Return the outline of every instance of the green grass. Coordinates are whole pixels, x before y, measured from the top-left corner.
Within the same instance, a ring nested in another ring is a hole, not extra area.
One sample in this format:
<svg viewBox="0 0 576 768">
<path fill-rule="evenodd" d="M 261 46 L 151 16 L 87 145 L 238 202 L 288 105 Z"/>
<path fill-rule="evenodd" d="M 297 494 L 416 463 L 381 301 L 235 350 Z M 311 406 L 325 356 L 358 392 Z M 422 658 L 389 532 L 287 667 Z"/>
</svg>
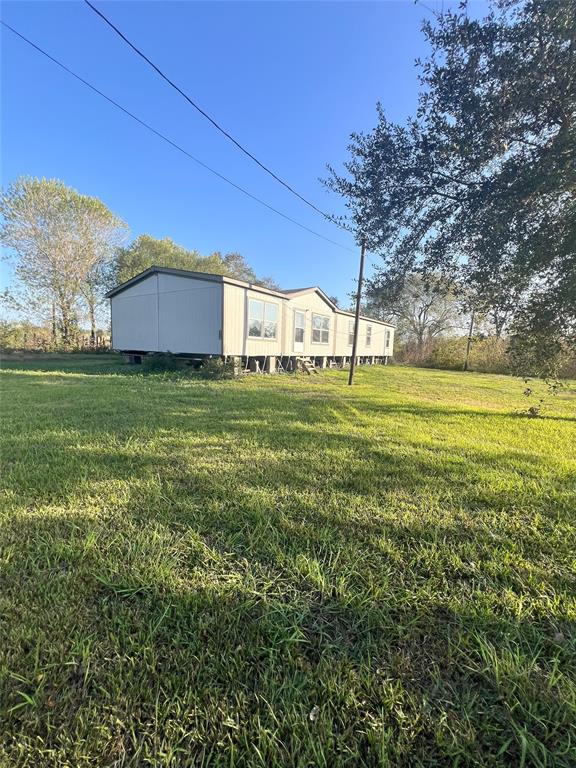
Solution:
<svg viewBox="0 0 576 768">
<path fill-rule="evenodd" d="M 328 371 L 316 377 L 260 376 L 221 382 L 125 373 L 114 356 L 10 360 L 2 373 L 3 483 L 0 547 L 0 765 L 61 768 L 225 766 L 299 767 L 310 766 L 575 766 L 576 757 L 576 387 L 564 389 L 539 420 L 523 417 L 522 384 L 510 378 L 390 367 L 358 370 L 356 387 L 346 387 L 346 371 Z"/>
</svg>

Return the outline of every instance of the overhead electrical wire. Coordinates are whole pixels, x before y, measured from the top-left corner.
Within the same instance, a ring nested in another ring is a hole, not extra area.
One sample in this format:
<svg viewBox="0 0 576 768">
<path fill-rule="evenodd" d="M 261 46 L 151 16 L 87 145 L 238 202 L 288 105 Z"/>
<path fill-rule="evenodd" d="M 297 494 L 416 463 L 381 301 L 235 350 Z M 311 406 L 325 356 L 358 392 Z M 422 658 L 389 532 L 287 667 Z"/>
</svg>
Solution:
<svg viewBox="0 0 576 768">
<path fill-rule="evenodd" d="M 253 154 L 227 131 L 209 114 L 171 79 L 118 28 L 107 16 L 88 0 L 84 0 L 85 4 L 107 24 L 114 32 L 166 82 L 174 89 L 195 109 L 242 152 L 258 165 L 262 169 L 299 199 L 318 213 L 341 228 L 348 229 L 338 222 L 331 216 L 323 211 L 312 202 L 298 192 Z"/>
<path fill-rule="evenodd" d="M 313 235 L 347 251 L 354 252 L 353 249 L 327 237 L 294 219 L 237 184 L 196 157 L 168 137 L 134 114 L 86 80 L 7 23 L 0 19 L 1 24 L 22 40 L 80 82 L 86 86 L 148 130 L 180 152 L 200 166 L 248 197 L 281 217 Z"/>
</svg>

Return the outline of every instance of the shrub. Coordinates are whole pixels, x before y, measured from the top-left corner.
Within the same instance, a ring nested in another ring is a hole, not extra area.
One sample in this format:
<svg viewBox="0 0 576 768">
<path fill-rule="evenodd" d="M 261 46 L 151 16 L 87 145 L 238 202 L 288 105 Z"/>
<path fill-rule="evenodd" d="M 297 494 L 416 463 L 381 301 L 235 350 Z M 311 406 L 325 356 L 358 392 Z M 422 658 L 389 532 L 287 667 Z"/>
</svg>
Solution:
<svg viewBox="0 0 576 768">
<path fill-rule="evenodd" d="M 474 339 L 471 347 L 468 368 L 473 371 L 492 373 L 511 373 L 511 366 L 508 351 L 509 340 L 491 336 Z M 421 364 L 426 367 L 457 370 L 462 370 L 466 354 L 467 338 L 463 337 L 437 340 L 429 354 L 422 360 Z"/>
<path fill-rule="evenodd" d="M 205 378 L 214 379 L 220 379 L 233 378 L 235 374 L 234 364 L 233 360 L 224 360 L 218 357 L 205 359 L 199 371 L 200 375 Z"/>
<path fill-rule="evenodd" d="M 143 356 L 142 361 L 142 370 L 146 372 L 164 372 L 181 370 L 183 366 L 183 361 L 173 354 L 169 352 L 159 352 Z"/>
<path fill-rule="evenodd" d="M 422 360 L 422 364 L 426 367 L 445 369 L 462 369 L 465 357 L 466 345 L 466 338 L 452 338 L 450 339 L 441 339 L 437 341 L 428 356 Z"/>
</svg>

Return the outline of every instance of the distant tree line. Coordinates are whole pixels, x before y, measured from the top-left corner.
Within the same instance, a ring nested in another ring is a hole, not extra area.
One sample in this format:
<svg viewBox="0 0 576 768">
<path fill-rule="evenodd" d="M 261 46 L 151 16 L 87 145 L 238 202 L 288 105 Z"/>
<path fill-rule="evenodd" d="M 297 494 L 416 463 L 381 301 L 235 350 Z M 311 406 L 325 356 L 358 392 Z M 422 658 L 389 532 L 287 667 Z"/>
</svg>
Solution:
<svg viewBox="0 0 576 768">
<path fill-rule="evenodd" d="M 213 253 L 206 256 L 178 245 L 168 238 L 157 239 L 145 234 L 128 244 L 128 226 L 98 199 L 81 194 L 58 180 L 23 177 L 15 181 L 0 195 L 0 242 L 7 248 L 4 257 L 14 265 L 14 286 L 4 292 L 3 301 L 18 321 L 2 320 L 0 343 L 4 346 L 49 349 L 60 348 L 69 349 L 86 344 L 95 349 L 107 335 L 108 320 L 105 293 L 114 286 L 129 279 L 153 265 L 221 274 L 272 287 L 272 278 L 259 278 L 239 253 Z"/>
<path fill-rule="evenodd" d="M 420 366 L 447 369 L 462 370 L 466 361 L 470 370 L 495 373 L 517 373 L 508 314 L 502 311 L 496 312 L 491 307 L 475 310 L 473 322 L 467 297 L 458 286 L 439 280 L 426 280 L 418 273 L 408 274 L 400 291 L 386 291 L 378 278 L 368 281 L 362 312 L 370 316 L 391 322 L 396 326 L 394 358 L 397 362 Z M 576 378 L 576 360 L 568 345 L 564 345 L 556 360 L 556 371 L 560 377 Z"/>
</svg>

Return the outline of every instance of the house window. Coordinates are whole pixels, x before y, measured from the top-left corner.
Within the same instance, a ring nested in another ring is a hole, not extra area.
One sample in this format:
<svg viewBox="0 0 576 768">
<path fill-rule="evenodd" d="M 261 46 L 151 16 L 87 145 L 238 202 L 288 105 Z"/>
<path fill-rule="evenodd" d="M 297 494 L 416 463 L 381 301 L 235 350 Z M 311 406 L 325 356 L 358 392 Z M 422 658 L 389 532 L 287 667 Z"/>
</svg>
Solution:
<svg viewBox="0 0 576 768">
<path fill-rule="evenodd" d="M 278 309 L 278 304 L 253 299 L 249 299 L 248 324 L 248 336 L 251 338 L 277 339 Z"/>
<path fill-rule="evenodd" d="M 354 340 L 355 320 L 350 320 L 348 326 L 348 345 L 352 347 Z"/>
<path fill-rule="evenodd" d="M 372 326 L 368 325 L 366 328 L 366 345 L 367 347 L 371 346 L 372 334 Z"/>
<path fill-rule="evenodd" d="M 329 344 L 330 317 L 316 314 L 312 314 L 312 339 L 313 343 Z"/>
<path fill-rule="evenodd" d="M 386 332 L 385 341 L 385 346 L 387 350 L 390 346 L 391 336 L 391 331 L 387 330 Z"/>
</svg>

